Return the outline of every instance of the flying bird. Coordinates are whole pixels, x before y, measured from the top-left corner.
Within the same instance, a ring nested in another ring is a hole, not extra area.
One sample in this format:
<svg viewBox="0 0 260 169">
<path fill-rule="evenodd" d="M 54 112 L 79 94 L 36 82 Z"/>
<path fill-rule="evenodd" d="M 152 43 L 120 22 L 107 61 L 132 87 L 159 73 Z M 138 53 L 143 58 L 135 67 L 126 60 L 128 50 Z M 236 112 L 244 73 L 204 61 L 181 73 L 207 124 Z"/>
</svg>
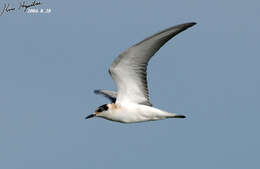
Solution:
<svg viewBox="0 0 260 169">
<path fill-rule="evenodd" d="M 106 90 L 95 90 L 94 93 L 102 95 L 108 98 L 112 103 L 101 105 L 103 106 L 98 107 L 94 113 L 87 116 L 86 119 L 94 117 L 100 117 L 109 120 L 117 122 L 126 123 L 130 123 L 159 120 L 170 118 L 185 118 L 184 115 L 172 113 L 153 107 L 149 99 L 149 95 L 147 83 L 147 66 L 149 61 L 154 54 L 168 41 L 172 38 L 179 33 L 196 24 L 197 23 L 192 22 L 190 23 L 186 23 L 171 27 L 153 35 L 136 44 L 129 48 L 118 56 L 111 65 L 109 69 L 109 73 L 116 84 L 118 92 Z"/>
</svg>

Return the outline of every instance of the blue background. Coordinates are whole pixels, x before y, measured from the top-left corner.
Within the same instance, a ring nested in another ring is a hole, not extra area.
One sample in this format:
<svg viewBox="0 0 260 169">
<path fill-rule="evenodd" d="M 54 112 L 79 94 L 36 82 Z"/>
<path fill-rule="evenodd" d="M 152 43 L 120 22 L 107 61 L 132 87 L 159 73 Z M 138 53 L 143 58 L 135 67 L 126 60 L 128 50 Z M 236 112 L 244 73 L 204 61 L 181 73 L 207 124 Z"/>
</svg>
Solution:
<svg viewBox="0 0 260 169">
<path fill-rule="evenodd" d="M 0 169 L 81 169 L 122 168 L 126 169 L 139 168 L 172 168 L 185 169 L 189 168 L 206 169 L 259 169 L 260 143 L 259 129 L 260 109 L 259 103 L 260 97 L 259 57 L 260 31 L 260 1 L 225 0 L 211 1 L 205 0 L 189 1 L 185 0 L 179 1 L 139 1 L 135 0 L 127 1 L 112 0 L 108 1 L 56 1 L 46 0 L 44 4 L 35 8 L 49 8 L 53 11 L 48 14 L 27 14 L 22 11 L 9 12 L 0 17 Z M 151 101 L 155 107 L 186 115 L 187 119 L 174 119 L 134 124 L 120 124 L 97 118 L 85 121 L 84 116 L 92 113 L 98 106 L 110 102 L 104 98 L 93 94 L 93 90 L 101 88 L 117 90 L 115 85 L 108 73 L 108 69 L 113 60 L 123 51 L 132 45 L 161 30 L 184 22 L 197 22 L 197 25 L 180 34 L 163 46 L 150 62 L 148 69 L 148 79 Z M 17 7 L 19 1 L 0 1 L 0 9 L 7 2 Z"/>
</svg>

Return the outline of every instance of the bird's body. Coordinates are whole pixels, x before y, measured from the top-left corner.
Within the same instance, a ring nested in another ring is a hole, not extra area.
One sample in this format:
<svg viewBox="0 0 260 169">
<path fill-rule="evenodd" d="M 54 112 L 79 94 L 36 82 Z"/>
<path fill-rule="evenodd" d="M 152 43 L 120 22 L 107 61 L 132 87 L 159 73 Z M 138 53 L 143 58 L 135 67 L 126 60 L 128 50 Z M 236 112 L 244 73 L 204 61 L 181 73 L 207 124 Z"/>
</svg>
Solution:
<svg viewBox="0 0 260 169">
<path fill-rule="evenodd" d="M 159 120 L 169 118 L 184 118 L 186 116 L 167 112 L 153 107 L 151 103 L 150 104 L 146 73 L 147 65 L 152 56 L 169 40 L 176 35 L 181 32 L 196 24 L 194 23 L 186 23 L 179 25 L 175 26 L 162 31 L 152 36 L 147 38 L 128 49 L 117 57 L 110 67 L 109 72 L 112 78 L 115 82 L 119 91 L 117 92 L 106 90 L 95 90 L 95 94 L 101 94 L 110 99 L 112 103 L 103 105 L 98 108 L 95 113 L 88 116 L 86 118 L 96 117 L 95 116 L 104 118 L 108 120 L 124 123 L 131 123 L 148 121 Z"/>
<path fill-rule="evenodd" d="M 104 114 L 100 113 L 99 116 L 104 118 L 108 120 L 124 123 L 142 122 L 146 121 L 161 120 L 161 119 L 178 117 L 180 118 L 184 117 L 184 116 L 166 112 L 156 108 L 149 106 L 132 103 L 131 103 L 124 105 L 120 105 L 116 103 L 111 103 L 113 104 L 107 104 L 108 106 L 108 110 Z"/>
</svg>

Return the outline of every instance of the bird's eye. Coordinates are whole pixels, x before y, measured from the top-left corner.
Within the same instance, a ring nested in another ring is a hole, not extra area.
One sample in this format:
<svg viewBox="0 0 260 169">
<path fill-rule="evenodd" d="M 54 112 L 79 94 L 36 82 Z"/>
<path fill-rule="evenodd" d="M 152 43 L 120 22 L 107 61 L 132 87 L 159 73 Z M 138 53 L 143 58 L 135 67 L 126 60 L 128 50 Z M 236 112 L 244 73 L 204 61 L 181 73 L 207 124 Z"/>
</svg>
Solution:
<svg viewBox="0 0 260 169">
<path fill-rule="evenodd" d="M 108 106 L 106 104 L 103 108 L 105 111 L 108 110 Z"/>
</svg>

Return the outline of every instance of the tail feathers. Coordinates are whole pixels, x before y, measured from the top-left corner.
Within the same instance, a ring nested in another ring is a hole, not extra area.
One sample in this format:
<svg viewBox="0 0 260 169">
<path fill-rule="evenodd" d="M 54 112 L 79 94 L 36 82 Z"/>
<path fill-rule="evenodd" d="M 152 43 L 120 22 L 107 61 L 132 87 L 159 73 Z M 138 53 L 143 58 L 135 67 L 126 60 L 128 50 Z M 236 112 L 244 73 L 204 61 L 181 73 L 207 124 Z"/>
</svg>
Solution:
<svg viewBox="0 0 260 169">
<path fill-rule="evenodd" d="M 182 115 L 174 115 L 173 118 L 186 118 L 186 116 Z"/>
<path fill-rule="evenodd" d="M 171 112 L 169 118 L 186 118 L 186 116 L 184 115 L 172 113 Z"/>
</svg>

